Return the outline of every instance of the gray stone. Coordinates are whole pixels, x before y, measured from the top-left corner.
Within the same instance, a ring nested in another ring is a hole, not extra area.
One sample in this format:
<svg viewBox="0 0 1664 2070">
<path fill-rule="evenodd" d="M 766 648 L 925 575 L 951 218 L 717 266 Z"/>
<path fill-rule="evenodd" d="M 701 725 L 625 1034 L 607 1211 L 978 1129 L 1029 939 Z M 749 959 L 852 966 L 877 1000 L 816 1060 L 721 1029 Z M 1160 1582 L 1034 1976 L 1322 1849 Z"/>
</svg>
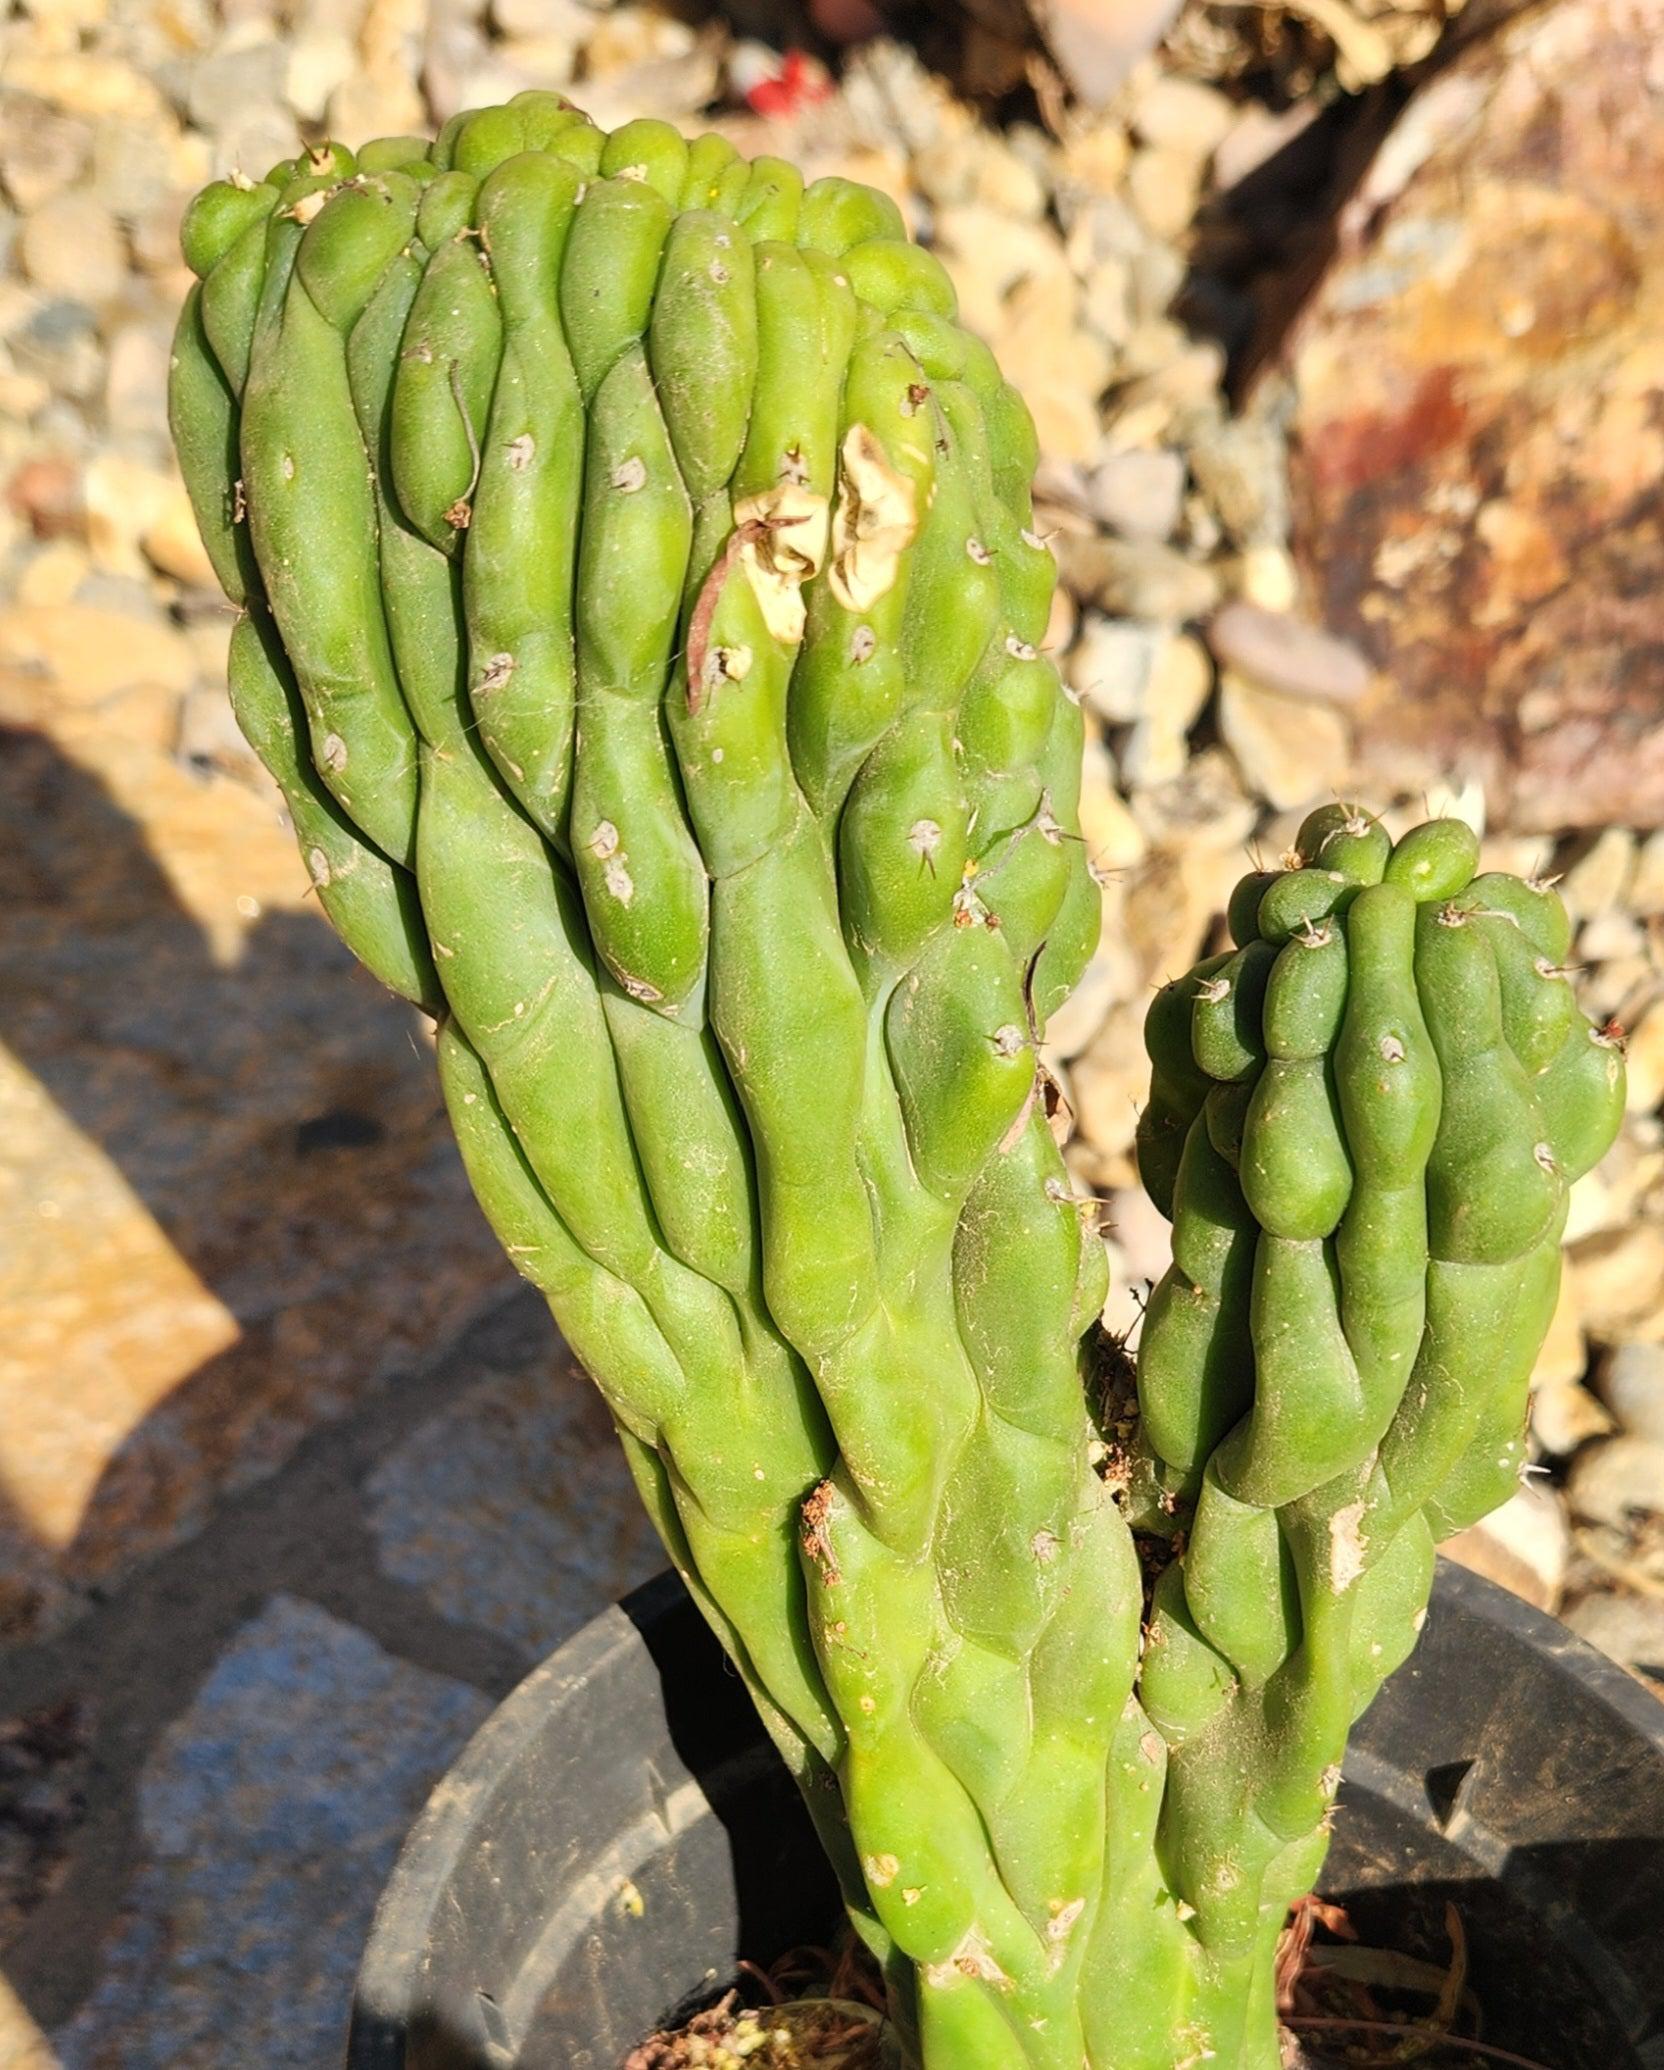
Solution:
<svg viewBox="0 0 1664 2070">
<path fill-rule="evenodd" d="M 1088 494 L 1091 513 L 1118 535 L 1130 540 L 1165 541 L 1175 532 L 1181 512 L 1186 478 L 1186 465 L 1181 455 L 1167 448 L 1114 453 L 1092 471 Z"/>
<path fill-rule="evenodd" d="M 1185 269 L 1183 257 L 1176 246 L 1152 240 L 1143 245 L 1133 258 L 1131 268 L 1132 307 L 1135 322 L 1149 322 L 1165 314 L 1184 283 Z"/>
<path fill-rule="evenodd" d="M 242 122 L 251 106 L 281 104 L 288 58 L 282 45 L 272 39 L 255 42 L 229 43 L 197 61 L 190 69 L 187 107 L 191 122 L 200 128 L 213 132 L 229 129 Z"/>
<path fill-rule="evenodd" d="M 95 312 L 80 301 L 60 298 L 45 302 L 9 335 L 8 343 L 16 368 L 43 378 L 59 399 L 83 401 L 97 393 L 104 379 L 105 369 Z"/>
<path fill-rule="evenodd" d="M 1664 1447 L 1637 1435 L 1621 1434 L 1601 1443 L 1584 1447 L 1575 1455 L 1568 1480 L 1568 1494 L 1573 1512 L 1589 1521 L 1626 1531 L 1637 1514 L 1664 1514 Z"/>
<path fill-rule="evenodd" d="M 1237 598 L 1223 607 L 1206 627 L 1208 641 L 1219 661 L 1263 688 L 1286 696 L 1347 705 L 1361 698 L 1369 686 L 1371 671 L 1366 658 L 1350 643 L 1330 635 L 1289 613 L 1272 611 Z"/>
<path fill-rule="evenodd" d="M 1064 578 L 1077 595 L 1113 615 L 1176 624 L 1205 617 L 1219 600 L 1220 578 L 1214 570 L 1196 565 L 1174 550 L 1156 542 L 1062 535 L 1056 543 Z"/>
<path fill-rule="evenodd" d="M 76 188 L 55 196 L 24 221 L 16 253 L 22 271 L 44 295 L 67 297 L 86 304 L 101 305 L 113 299 L 122 288 L 126 271 L 126 248 L 116 220 L 92 195 Z"/>
<path fill-rule="evenodd" d="M 1617 1346 L 1610 1355 L 1600 1377 L 1598 1391 L 1622 1429 L 1633 1436 L 1664 1448 L 1664 1344 L 1633 1342 Z"/>
<path fill-rule="evenodd" d="M 367 1513 L 386 1571 L 421 1588 L 446 1616 L 488 1627 L 540 1656 L 588 1619 L 667 1563 L 625 1465 L 608 1413 L 592 1383 L 552 1340 L 549 1360 L 487 1380 L 421 1427 L 378 1467 L 366 1487 Z"/>
<path fill-rule="evenodd" d="M 1288 538 L 1290 527 L 1286 455 L 1282 438 L 1270 424 L 1258 418 L 1213 419 L 1210 415 L 1199 422 L 1189 450 L 1190 469 L 1227 535 L 1236 545 L 1279 544 Z"/>
<path fill-rule="evenodd" d="M 28 214 L 75 181 L 85 167 L 95 136 L 91 125 L 28 95 L 9 96 L 0 130 L 0 184 L 22 212 Z"/>
<path fill-rule="evenodd" d="M 1638 1670 L 1654 1681 L 1664 1682 L 1664 1602 L 1615 1593 L 1588 1596 L 1564 1613 L 1564 1621 L 1576 1633 L 1620 1664 Z"/>
<path fill-rule="evenodd" d="M 1135 723 L 1143 713 L 1154 664 L 1166 636 L 1164 628 L 1088 613 L 1066 666 L 1067 681 L 1110 726 Z"/>
<path fill-rule="evenodd" d="M 389 1656 L 365 1635 L 306 1602 L 278 1595 L 235 1637 L 182 1715 L 164 1733 L 140 1781 L 138 1809 L 143 1853 L 91 1998 L 52 2038 L 63 2070 L 226 2070 L 231 2063 L 260 2064 L 263 2070 L 317 2070 L 340 2061 L 352 1978 L 374 1903 L 406 1831 L 430 1789 L 491 1706 L 480 1692 Z"/>
</svg>

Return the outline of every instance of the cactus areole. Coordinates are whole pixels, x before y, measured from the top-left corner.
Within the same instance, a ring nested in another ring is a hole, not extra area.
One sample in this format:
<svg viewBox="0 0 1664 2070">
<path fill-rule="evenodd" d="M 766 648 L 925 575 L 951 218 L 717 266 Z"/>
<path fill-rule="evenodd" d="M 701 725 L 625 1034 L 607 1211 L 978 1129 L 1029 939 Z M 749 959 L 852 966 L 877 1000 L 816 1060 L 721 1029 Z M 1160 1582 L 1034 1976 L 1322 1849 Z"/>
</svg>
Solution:
<svg viewBox="0 0 1664 2070">
<path fill-rule="evenodd" d="M 1142 1179 L 1173 1226 L 1174 1265 L 1150 1300 L 1132 1398 L 1098 1329 L 1106 1266 L 1056 1146 L 1038 1044 L 1096 945 L 1101 900 L 1077 826 L 1083 719 L 1042 652 L 1055 569 L 1030 519 L 1031 420 L 886 196 L 640 120 L 606 136 L 557 96 L 532 92 L 417 139 L 329 147 L 199 195 L 182 232 L 193 288 L 174 345 L 172 425 L 206 545 L 235 604 L 230 690 L 244 730 L 283 790 L 321 907 L 370 972 L 434 1016 L 444 1096 L 482 1209 L 605 1396 L 643 1501 L 806 1794 L 858 1931 L 883 1964 L 902 2047 L 924 2070 L 1274 2070 L 1276 1935 L 1321 1864 L 1348 1725 L 1415 1642 L 1437 1541 L 1516 1486 L 1528 1372 L 1554 1305 L 1568 1186 L 1609 1144 L 1623 1101 L 1621 1054 L 1572 1000 L 1566 915 L 1550 889 L 1476 871 L 1472 834 L 1438 821 L 1396 843 L 1356 807 L 1315 813 L 1287 871 L 1245 879 L 1230 907 L 1234 947 L 1164 987 L 1151 1007 Z"/>
</svg>

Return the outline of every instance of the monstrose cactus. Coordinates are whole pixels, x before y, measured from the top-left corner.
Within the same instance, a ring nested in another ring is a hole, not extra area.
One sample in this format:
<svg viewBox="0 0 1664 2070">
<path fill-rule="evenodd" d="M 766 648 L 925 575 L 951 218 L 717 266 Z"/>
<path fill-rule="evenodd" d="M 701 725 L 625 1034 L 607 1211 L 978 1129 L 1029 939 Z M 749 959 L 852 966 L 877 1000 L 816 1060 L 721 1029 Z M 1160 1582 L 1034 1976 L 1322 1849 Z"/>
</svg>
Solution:
<svg viewBox="0 0 1664 2070">
<path fill-rule="evenodd" d="M 1553 1306 L 1567 1184 L 1605 1149 L 1622 1101 L 1620 1054 L 1572 1002 L 1564 912 L 1550 890 L 1475 871 L 1467 830 L 1435 822 L 1398 843 L 1352 807 L 1314 814 L 1288 872 L 1244 880 L 1229 915 L 1236 946 L 1157 995 L 1141 1168 L 1174 1230 L 1175 1266 L 1150 1302 L 1133 1404 L 1098 1327 L 1105 1264 L 1060 1160 L 1037 1044 L 1095 947 L 1101 901 L 1076 824 L 1083 721 L 1041 652 L 1055 570 L 1029 519 L 1030 419 L 884 196 L 642 121 L 605 136 L 555 95 L 528 94 L 417 139 L 329 147 L 198 196 L 183 228 L 194 288 L 174 347 L 172 421 L 206 544 L 240 615 L 230 657 L 236 713 L 284 792 L 321 906 L 371 972 L 434 1016 L 444 1095 L 481 1205 L 605 1395 L 642 1498 L 807 1797 L 859 1930 L 885 1967 L 901 2049 L 930 2070 L 1269 2070 L 1277 2061 L 1271 1958 L 1286 1908 L 1318 1871 L 1348 1724 L 1414 1641 L 1436 1541 L 1516 1485 L 1528 1370 Z"/>
</svg>

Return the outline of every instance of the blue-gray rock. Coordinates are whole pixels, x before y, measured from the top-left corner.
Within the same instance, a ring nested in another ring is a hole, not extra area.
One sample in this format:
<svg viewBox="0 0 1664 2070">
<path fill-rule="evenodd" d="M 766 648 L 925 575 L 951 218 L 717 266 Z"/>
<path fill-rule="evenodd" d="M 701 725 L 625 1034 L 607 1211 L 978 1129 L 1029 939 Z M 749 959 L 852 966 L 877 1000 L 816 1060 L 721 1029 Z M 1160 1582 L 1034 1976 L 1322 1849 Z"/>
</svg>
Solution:
<svg viewBox="0 0 1664 2070">
<path fill-rule="evenodd" d="M 397 1659 L 314 1605 L 277 1594 L 227 1647 L 187 1710 L 165 1732 L 140 1781 L 139 1812 L 143 1854 L 89 2000 L 52 2038 L 62 2070 L 325 2070 L 340 2061 L 353 1977 L 374 1904 L 406 1831 L 431 1788 L 490 1707 L 480 1692 Z"/>
<path fill-rule="evenodd" d="M 539 1658 L 603 1608 L 665 1565 L 665 1554 L 643 1512 L 607 1412 L 592 1384 L 552 1342 L 549 1354 L 484 1382 L 424 1424 L 376 1469 L 366 1488 L 366 1510 L 386 1572 L 421 1587 L 436 1607 L 452 1619 L 486 1626 Z"/>
</svg>

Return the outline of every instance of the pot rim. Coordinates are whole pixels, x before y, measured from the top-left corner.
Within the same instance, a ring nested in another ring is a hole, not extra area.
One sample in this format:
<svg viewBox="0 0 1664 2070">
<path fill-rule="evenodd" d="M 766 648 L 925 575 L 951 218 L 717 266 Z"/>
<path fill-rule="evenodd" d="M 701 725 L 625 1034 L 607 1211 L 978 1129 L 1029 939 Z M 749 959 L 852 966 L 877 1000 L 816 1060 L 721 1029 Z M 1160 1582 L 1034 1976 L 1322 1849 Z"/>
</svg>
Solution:
<svg viewBox="0 0 1664 2070">
<path fill-rule="evenodd" d="M 528 1674 L 481 1724 L 435 1787 L 408 1834 L 377 1907 L 357 1978 L 355 2008 L 405 2007 L 413 2001 L 426 1960 L 427 1934 L 436 1896 L 472 1846 L 477 1822 L 498 1791 L 511 1785 L 523 1755 L 546 1732 L 550 1712 L 591 1684 L 602 1685 L 687 1599 L 681 1579 L 668 1569 L 591 1619 Z M 1641 1682 L 1551 1616 L 1494 1583 L 1441 1557 L 1435 1581 L 1435 1602 L 1491 1627 L 1575 1683 L 1609 1716 L 1618 1732 L 1638 1737 L 1664 1765 L 1664 1705 Z M 1433 1703 L 1437 1690 L 1430 1683 L 1411 1701 Z M 1410 1680 L 1417 1656 L 1412 1654 L 1400 1675 Z"/>
</svg>

